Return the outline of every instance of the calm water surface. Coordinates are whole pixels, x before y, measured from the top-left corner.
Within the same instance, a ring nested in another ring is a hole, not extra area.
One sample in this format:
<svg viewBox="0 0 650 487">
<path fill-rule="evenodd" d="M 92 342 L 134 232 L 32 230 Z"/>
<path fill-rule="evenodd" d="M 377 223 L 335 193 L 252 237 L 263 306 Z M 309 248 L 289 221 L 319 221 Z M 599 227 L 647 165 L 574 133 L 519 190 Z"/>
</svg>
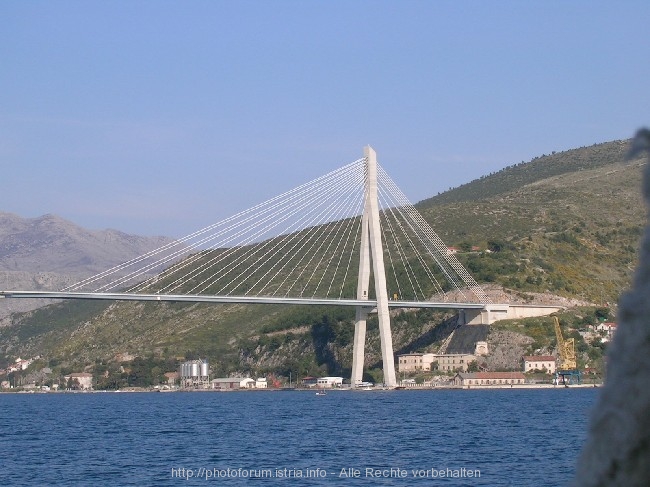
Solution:
<svg viewBox="0 0 650 487">
<path fill-rule="evenodd" d="M 545 390 L 464 390 L 364 392 L 334 391 L 323 397 L 304 391 L 202 393 L 0 394 L 0 459 L 0 485 L 213 485 L 223 483 L 230 485 L 361 485 L 557 486 L 567 484 L 574 474 L 576 458 L 584 441 L 589 410 L 595 402 L 598 389 L 559 389 Z"/>
</svg>

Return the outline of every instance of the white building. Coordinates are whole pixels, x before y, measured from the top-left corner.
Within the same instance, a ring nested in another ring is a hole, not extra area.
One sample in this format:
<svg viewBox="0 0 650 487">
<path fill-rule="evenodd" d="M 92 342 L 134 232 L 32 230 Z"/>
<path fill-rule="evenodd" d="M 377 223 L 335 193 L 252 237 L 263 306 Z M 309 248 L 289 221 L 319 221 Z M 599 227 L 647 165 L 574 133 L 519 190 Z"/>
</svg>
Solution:
<svg viewBox="0 0 650 487">
<path fill-rule="evenodd" d="M 523 356 L 523 371 L 526 372 L 540 371 L 544 371 L 549 374 L 554 374 L 556 370 L 556 358 L 553 356 Z"/>
<path fill-rule="evenodd" d="M 609 322 L 607 323 L 602 323 L 598 324 L 595 328 L 601 337 L 602 342 L 606 342 L 610 341 L 613 337 L 615 333 L 617 328 L 617 324 Z"/>
<path fill-rule="evenodd" d="M 256 383 L 255 379 L 249 378 L 234 377 L 230 378 L 216 378 L 211 381 L 211 385 L 213 389 L 223 390 L 246 389 L 251 389 L 255 387 Z"/>
<path fill-rule="evenodd" d="M 398 372 L 431 371 L 431 365 L 434 360 L 434 354 L 430 353 L 411 353 L 398 356 Z"/>
<path fill-rule="evenodd" d="M 454 386 L 469 388 L 479 386 L 492 386 L 521 385 L 525 383 L 525 377 L 523 373 L 519 372 L 478 372 L 474 373 L 457 373 L 452 382 Z"/>
<path fill-rule="evenodd" d="M 322 377 L 317 379 L 317 387 L 322 388 L 328 388 L 341 387 L 343 382 L 343 377 Z"/>
<path fill-rule="evenodd" d="M 266 378 L 264 377 L 260 377 L 262 378 L 257 378 L 255 382 L 255 388 L 258 389 L 264 389 L 268 388 L 268 383 Z"/>
<path fill-rule="evenodd" d="M 468 364 L 476 360 L 476 356 L 472 354 L 444 354 L 422 353 L 414 353 L 410 354 L 398 355 L 398 372 L 413 372 L 439 370 L 448 372 L 459 371 L 467 371 Z"/>
</svg>

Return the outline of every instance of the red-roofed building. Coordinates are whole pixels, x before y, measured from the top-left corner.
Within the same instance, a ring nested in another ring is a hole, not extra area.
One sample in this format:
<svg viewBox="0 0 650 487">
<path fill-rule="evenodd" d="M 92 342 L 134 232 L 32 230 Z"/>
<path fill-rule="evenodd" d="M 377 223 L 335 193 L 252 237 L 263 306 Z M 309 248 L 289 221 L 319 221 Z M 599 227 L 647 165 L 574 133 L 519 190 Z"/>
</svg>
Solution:
<svg viewBox="0 0 650 487">
<path fill-rule="evenodd" d="M 544 371 L 549 374 L 554 374 L 556 370 L 556 357 L 548 355 L 550 356 L 525 356 L 522 358 L 523 362 L 523 370 L 526 374 L 526 372 L 540 371 Z"/>
<path fill-rule="evenodd" d="M 164 374 L 164 375 L 167 381 L 167 385 L 172 386 L 176 384 L 179 380 L 180 376 L 179 372 L 168 372 Z"/>
</svg>

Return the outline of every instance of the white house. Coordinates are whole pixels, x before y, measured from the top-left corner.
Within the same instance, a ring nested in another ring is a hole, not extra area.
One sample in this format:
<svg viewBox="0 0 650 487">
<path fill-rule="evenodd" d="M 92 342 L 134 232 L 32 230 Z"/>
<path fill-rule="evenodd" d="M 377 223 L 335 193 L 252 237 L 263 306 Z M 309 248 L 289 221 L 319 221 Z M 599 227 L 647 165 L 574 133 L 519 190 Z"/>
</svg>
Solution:
<svg viewBox="0 0 650 487">
<path fill-rule="evenodd" d="M 322 388 L 328 388 L 341 387 L 343 382 L 343 377 L 321 377 L 317 379 L 317 387 Z"/>
<path fill-rule="evenodd" d="M 251 389 L 255 386 L 256 382 L 254 379 L 248 378 L 234 377 L 229 378 L 216 378 L 211 381 L 211 385 L 213 389 L 223 390 L 246 389 Z"/>
<path fill-rule="evenodd" d="M 264 377 L 260 377 L 262 378 L 257 378 L 255 382 L 255 388 L 258 389 L 266 389 L 268 386 L 267 379 Z"/>
<path fill-rule="evenodd" d="M 522 358 L 523 362 L 523 371 L 526 372 L 541 371 L 545 371 L 549 374 L 554 374 L 556 370 L 556 358 L 553 356 L 525 356 Z"/>
<path fill-rule="evenodd" d="M 608 323 L 601 323 L 596 326 L 596 331 L 600 332 L 601 338 L 603 342 L 607 342 L 612 339 L 616 331 L 617 327 L 617 323 L 606 322 Z"/>
<path fill-rule="evenodd" d="M 30 359 L 21 359 L 20 357 L 15 360 L 14 364 L 9 365 L 7 369 L 7 373 L 9 373 L 17 371 L 26 370 L 32 362 L 34 360 Z"/>
</svg>

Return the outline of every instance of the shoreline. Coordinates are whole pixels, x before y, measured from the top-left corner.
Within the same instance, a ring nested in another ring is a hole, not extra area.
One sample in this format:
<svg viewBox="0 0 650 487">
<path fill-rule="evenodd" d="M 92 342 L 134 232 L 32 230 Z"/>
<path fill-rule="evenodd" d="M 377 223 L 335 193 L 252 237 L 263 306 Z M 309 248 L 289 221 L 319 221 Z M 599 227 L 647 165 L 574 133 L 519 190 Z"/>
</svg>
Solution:
<svg viewBox="0 0 650 487">
<path fill-rule="evenodd" d="M 540 384 L 500 384 L 488 385 L 454 386 L 414 387 L 383 388 L 379 387 L 370 389 L 332 388 L 321 389 L 329 393 L 346 392 L 358 393 L 431 391 L 440 390 L 499 390 L 504 389 L 508 390 L 557 389 L 574 389 L 597 388 L 603 387 L 604 383 L 594 384 L 574 384 L 570 385 Z M 190 393 L 194 392 L 209 393 L 221 393 L 254 392 L 258 393 L 269 392 L 314 392 L 322 390 L 314 388 L 278 388 L 254 389 L 165 389 L 126 388 L 115 390 L 77 390 L 48 391 L 36 390 L 0 390 L 0 394 L 92 394 L 115 393 Z"/>
</svg>

